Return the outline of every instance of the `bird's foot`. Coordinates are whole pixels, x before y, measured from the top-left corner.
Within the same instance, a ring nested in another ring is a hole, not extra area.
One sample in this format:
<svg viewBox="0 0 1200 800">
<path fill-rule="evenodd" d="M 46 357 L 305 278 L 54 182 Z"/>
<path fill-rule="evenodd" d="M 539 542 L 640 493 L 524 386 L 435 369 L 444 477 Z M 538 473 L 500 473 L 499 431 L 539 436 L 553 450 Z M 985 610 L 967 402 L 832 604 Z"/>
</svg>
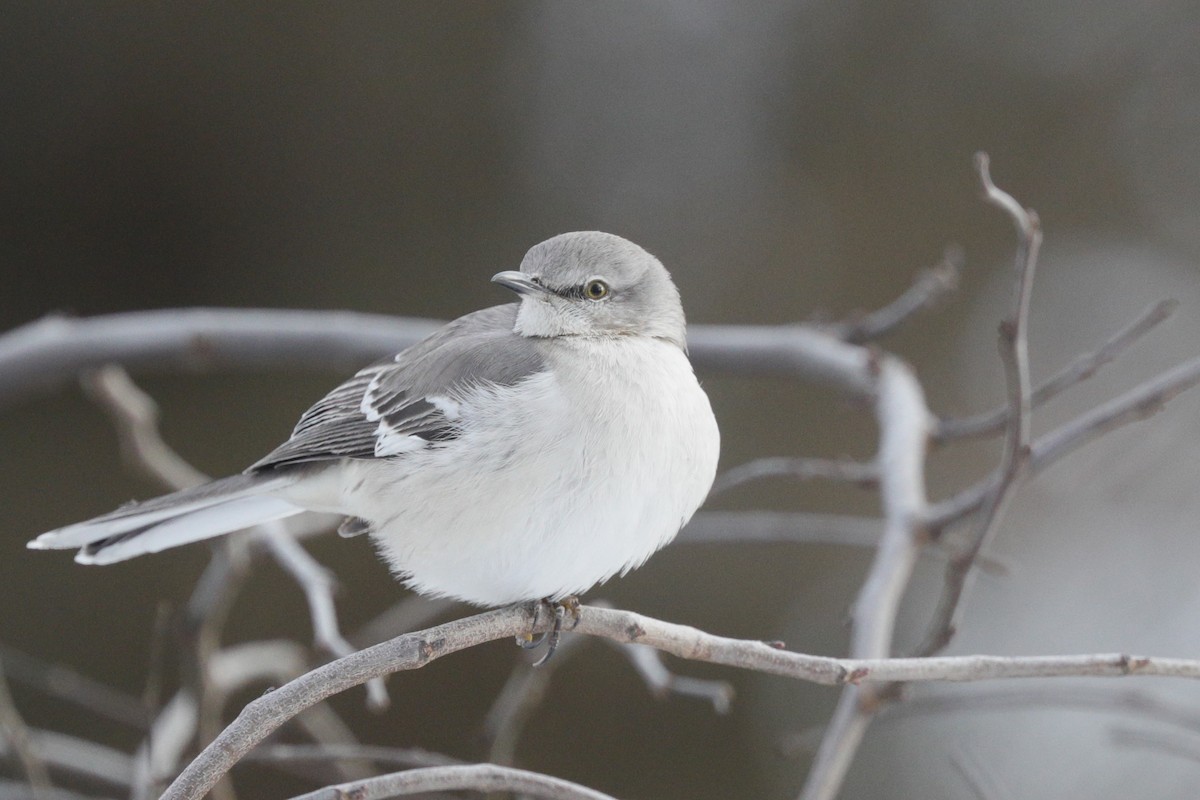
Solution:
<svg viewBox="0 0 1200 800">
<path fill-rule="evenodd" d="M 534 602 L 532 628 L 536 629 L 540 621 L 542 609 L 546 608 L 553 614 L 554 620 L 550 629 L 540 634 L 534 634 L 533 630 L 517 637 L 517 644 L 526 649 L 535 649 L 545 642 L 548 650 L 533 666 L 537 668 L 546 664 L 556 651 L 561 636 L 564 621 L 569 613 L 572 620 L 568 630 L 572 630 L 577 626 L 581 616 L 579 598 L 572 595 L 556 601 L 546 598 Z"/>
</svg>

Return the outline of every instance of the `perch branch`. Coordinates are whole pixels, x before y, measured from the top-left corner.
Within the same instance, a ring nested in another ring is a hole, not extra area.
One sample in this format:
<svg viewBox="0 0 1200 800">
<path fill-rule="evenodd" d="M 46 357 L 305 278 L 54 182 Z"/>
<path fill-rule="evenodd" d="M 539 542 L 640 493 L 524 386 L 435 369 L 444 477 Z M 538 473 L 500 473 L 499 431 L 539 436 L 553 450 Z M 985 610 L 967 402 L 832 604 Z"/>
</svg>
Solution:
<svg viewBox="0 0 1200 800">
<path fill-rule="evenodd" d="M 624 611 L 584 606 L 576 632 L 621 641 L 645 644 L 681 658 L 731 666 L 831 686 L 853 684 L 940 681 L 973 681 L 1015 678 L 1151 676 L 1200 679 L 1200 661 L 1115 654 L 1015 657 L 989 656 L 883 659 L 839 659 L 789 652 L 761 642 L 731 639 Z M 247 704 L 233 722 L 179 775 L 163 796 L 163 800 L 198 800 L 248 752 L 289 719 L 322 700 L 368 680 L 398 671 L 418 669 L 441 657 L 489 641 L 510 638 L 530 631 L 536 622 L 527 604 L 486 612 L 392 639 L 322 666 Z M 552 623 L 543 614 L 536 627 L 543 630 Z"/>
</svg>

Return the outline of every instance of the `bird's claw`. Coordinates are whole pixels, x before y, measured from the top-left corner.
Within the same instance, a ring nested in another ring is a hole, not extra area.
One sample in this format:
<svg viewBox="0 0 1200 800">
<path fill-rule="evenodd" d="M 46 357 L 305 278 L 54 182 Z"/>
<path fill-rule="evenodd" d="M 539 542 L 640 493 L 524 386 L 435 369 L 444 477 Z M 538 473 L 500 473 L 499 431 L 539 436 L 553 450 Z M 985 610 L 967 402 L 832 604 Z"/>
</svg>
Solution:
<svg viewBox="0 0 1200 800">
<path fill-rule="evenodd" d="M 564 621 L 569 613 L 572 620 L 567 630 L 572 630 L 577 626 L 581 616 L 579 599 L 572 595 L 557 601 L 543 599 L 535 602 L 533 612 L 533 622 L 531 627 L 535 629 L 539 625 L 542 608 L 547 607 L 551 610 L 554 620 L 550 630 L 536 635 L 533 631 L 517 636 L 517 644 L 525 649 L 535 649 L 545 643 L 548 651 L 532 666 L 537 668 L 545 665 L 556 651 L 563 629 Z"/>
</svg>

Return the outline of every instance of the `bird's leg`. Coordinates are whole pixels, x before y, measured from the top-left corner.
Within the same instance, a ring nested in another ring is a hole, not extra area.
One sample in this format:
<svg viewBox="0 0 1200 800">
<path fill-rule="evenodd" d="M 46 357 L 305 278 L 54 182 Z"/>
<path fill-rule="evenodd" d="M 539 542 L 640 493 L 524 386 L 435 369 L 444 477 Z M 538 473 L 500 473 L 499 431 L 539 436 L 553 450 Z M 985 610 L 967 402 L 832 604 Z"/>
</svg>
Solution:
<svg viewBox="0 0 1200 800">
<path fill-rule="evenodd" d="M 534 632 L 538 626 L 543 606 L 549 605 L 553 605 L 548 599 L 532 600 L 532 606 L 533 618 L 530 631 L 524 634 L 519 635 L 515 638 L 517 643 L 521 648 L 532 650 L 540 646 L 547 638 L 549 632 L 544 632 L 540 634 L 535 634 Z"/>
<path fill-rule="evenodd" d="M 532 666 L 537 667 L 543 666 L 553 655 L 560 639 L 564 621 L 569 613 L 572 619 L 569 631 L 578 625 L 580 617 L 580 605 L 578 597 L 572 595 L 557 601 L 546 598 L 534 602 L 531 632 L 517 636 L 517 644 L 526 649 L 537 649 L 544 641 L 547 645 L 547 653 Z M 555 620 L 549 631 L 539 634 L 533 634 L 539 624 L 543 607 L 549 608 Z"/>
<path fill-rule="evenodd" d="M 547 642 L 547 652 L 533 665 L 534 669 L 545 665 L 555 653 L 559 642 L 565 617 L 569 613 L 573 619 L 569 631 L 577 626 L 581 615 L 579 598 L 572 595 L 557 601 L 542 601 L 553 608 L 554 616 L 554 622 L 549 632 L 545 637 Z"/>
</svg>

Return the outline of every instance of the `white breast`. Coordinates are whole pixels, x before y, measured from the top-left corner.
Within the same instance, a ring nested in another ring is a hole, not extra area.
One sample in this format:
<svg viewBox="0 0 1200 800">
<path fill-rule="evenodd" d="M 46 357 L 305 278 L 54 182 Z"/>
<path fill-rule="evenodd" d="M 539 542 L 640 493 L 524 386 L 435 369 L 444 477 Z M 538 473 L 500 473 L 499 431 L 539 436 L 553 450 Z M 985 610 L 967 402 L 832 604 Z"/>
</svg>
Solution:
<svg viewBox="0 0 1200 800">
<path fill-rule="evenodd" d="M 422 593 L 450 596 L 484 606 L 581 593 L 612 576 L 638 566 L 673 537 L 704 500 L 715 475 L 720 439 L 709 403 L 682 351 L 666 342 L 640 337 L 619 337 L 602 341 L 570 337 L 550 355 L 552 368 L 513 387 L 489 387 L 459 399 L 463 434 L 445 446 L 388 460 L 354 462 L 344 485 L 345 505 L 371 522 L 383 556 L 407 583 Z"/>
</svg>

